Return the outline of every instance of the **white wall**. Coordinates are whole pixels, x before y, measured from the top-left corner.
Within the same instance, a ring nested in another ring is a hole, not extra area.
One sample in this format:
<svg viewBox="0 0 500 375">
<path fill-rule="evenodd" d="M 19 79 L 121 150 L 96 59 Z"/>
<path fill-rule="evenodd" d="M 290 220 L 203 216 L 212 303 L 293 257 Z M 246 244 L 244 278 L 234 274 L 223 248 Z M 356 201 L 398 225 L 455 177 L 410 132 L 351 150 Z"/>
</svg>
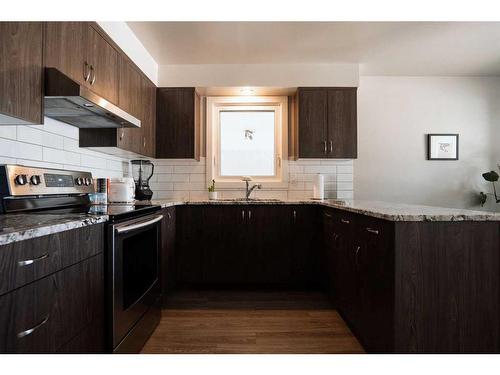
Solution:
<svg viewBox="0 0 500 375">
<path fill-rule="evenodd" d="M 489 188 L 482 178 L 481 173 L 494 167 L 500 156 L 500 77 L 414 77 L 362 76 L 358 91 L 358 158 L 354 163 L 354 184 L 355 198 L 454 207 L 477 208 L 477 192 Z M 426 137 L 426 133 L 460 133 L 459 161 L 426 161 Z M 500 210 L 499 205 L 489 204 L 489 209 Z"/>
<path fill-rule="evenodd" d="M 120 46 L 120 47 L 129 57 L 145 74 L 153 83 L 158 84 L 158 65 L 156 62 L 127 24 L 126 22 L 100 22 L 97 22 L 102 29 L 108 34 L 112 40 Z"/>
<path fill-rule="evenodd" d="M 359 68 L 358 64 L 206 64 L 198 65 L 159 65 L 159 86 L 168 86 L 172 87 L 179 86 L 211 87 L 238 86 L 259 86 L 282 87 L 313 86 L 358 86 Z"/>
<path fill-rule="evenodd" d="M 79 128 L 45 117 L 44 125 L 22 126 L 0 126 L 0 164 L 17 164 L 61 169 L 91 171 L 94 177 L 122 177 L 124 172 L 128 172 L 128 162 L 124 159 L 78 147 Z"/>
</svg>

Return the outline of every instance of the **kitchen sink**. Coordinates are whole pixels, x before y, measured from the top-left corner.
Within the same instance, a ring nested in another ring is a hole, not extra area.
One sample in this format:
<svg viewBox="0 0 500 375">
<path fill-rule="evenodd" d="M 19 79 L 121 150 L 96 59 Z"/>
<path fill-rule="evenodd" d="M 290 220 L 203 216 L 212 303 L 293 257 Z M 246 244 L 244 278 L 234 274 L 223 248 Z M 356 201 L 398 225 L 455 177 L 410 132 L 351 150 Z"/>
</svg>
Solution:
<svg viewBox="0 0 500 375">
<path fill-rule="evenodd" d="M 273 198 L 248 198 L 250 199 L 242 198 L 225 198 L 221 199 L 218 199 L 218 201 L 238 202 L 282 202 L 282 200 Z"/>
</svg>

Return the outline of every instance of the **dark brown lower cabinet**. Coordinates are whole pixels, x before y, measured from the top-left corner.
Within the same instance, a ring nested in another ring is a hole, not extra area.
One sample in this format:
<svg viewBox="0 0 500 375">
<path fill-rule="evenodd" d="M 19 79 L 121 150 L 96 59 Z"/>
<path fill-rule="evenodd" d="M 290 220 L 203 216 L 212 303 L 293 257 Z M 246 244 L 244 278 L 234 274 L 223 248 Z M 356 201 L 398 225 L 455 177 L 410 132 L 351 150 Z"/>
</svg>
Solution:
<svg viewBox="0 0 500 375">
<path fill-rule="evenodd" d="M 317 227 L 316 211 L 315 207 L 282 205 L 187 205 L 177 209 L 177 224 L 178 230 L 176 251 L 177 271 L 177 281 L 181 284 L 203 283 L 210 284 L 228 284 L 305 286 L 319 282 L 318 264 Z"/>
<path fill-rule="evenodd" d="M 367 351 L 374 353 L 487 353 L 500 351 L 499 320 L 500 315 L 499 296 L 499 223 L 477 222 L 392 222 L 340 210 L 326 209 L 323 211 L 325 251 L 329 272 L 333 272 L 329 286 L 337 308 Z"/>
<path fill-rule="evenodd" d="M 175 207 L 170 207 L 162 209 L 163 221 L 162 220 L 161 234 L 161 285 L 162 295 L 166 298 L 162 301 L 165 302 L 169 292 L 173 290 L 175 286 L 175 278 L 176 272 L 175 263 L 176 219 L 176 211 Z"/>
<path fill-rule="evenodd" d="M 79 263 L 52 274 L 0 297 L 0 353 L 52 353 L 62 350 L 66 347 L 68 351 L 77 351 L 83 353 L 96 351 L 103 347 L 104 341 L 104 330 L 100 329 L 104 315 L 104 275 L 103 254 L 101 253 Z"/>
</svg>

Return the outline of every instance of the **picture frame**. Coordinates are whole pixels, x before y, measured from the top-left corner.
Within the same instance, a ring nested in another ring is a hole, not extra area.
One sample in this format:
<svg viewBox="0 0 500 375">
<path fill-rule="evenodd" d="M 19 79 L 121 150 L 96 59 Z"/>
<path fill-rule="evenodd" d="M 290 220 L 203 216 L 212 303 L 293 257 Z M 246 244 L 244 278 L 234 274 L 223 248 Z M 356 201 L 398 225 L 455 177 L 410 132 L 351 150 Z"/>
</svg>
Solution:
<svg viewBox="0 0 500 375">
<path fill-rule="evenodd" d="M 436 133 L 432 134 L 427 134 L 427 160 L 459 160 L 459 134 L 451 134 Z"/>
</svg>

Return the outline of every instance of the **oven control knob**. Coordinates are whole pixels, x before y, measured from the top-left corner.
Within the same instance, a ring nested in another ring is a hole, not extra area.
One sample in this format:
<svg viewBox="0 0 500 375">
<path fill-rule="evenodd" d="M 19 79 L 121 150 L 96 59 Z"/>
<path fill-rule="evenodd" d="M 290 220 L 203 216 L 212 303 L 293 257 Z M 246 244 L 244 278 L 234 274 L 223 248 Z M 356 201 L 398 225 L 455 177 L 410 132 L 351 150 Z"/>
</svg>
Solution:
<svg viewBox="0 0 500 375">
<path fill-rule="evenodd" d="M 28 183 L 28 180 L 27 175 L 23 174 L 22 174 L 15 176 L 15 183 L 18 185 L 24 185 Z"/>
<path fill-rule="evenodd" d="M 39 185 L 41 182 L 41 177 L 38 175 L 32 175 L 30 178 L 30 183 L 33 185 Z"/>
<path fill-rule="evenodd" d="M 88 186 L 92 184 L 92 180 L 90 178 L 86 178 L 84 179 L 84 183 L 87 187 Z"/>
<path fill-rule="evenodd" d="M 75 180 L 76 185 L 79 186 L 83 185 L 84 181 L 82 177 L 77 177 Z"/>
</svg>

